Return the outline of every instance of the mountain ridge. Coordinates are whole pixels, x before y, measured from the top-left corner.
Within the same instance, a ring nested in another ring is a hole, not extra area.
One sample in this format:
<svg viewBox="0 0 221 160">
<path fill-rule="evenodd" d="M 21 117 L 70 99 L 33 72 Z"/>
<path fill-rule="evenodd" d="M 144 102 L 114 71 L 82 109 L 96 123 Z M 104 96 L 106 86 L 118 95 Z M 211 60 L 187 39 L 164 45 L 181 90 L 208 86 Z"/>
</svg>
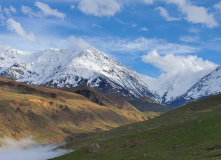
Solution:
<svg viewBox="0 0 221 160">
<path fill-rule="evenodd" d="M 65 87 L 73 87 L 85 84 L 97 89 L 105 93 L 118 95 L 130 100 L 135 98 L 146 97 L 153 99 L 162 104 L 176 107 L 185 104 L 203 96 L 193 96 L 198 94 L 196 92 L 189 97 L 185 96 L 190 88 L 198 84 L 203 77 L 216 71 L 216 68 L 210 68 L 210 69 L 197 72 L 188 77 L 189 76 L 179 74 L 170 76 L 164 76 L 164 78 L 155 79 L 138 73 L 135 71 L 121 64 L 115 60 L 109 57 L 100 51 L 93 47 L 91 47 L 84 50 L 54 49 L 49 49 L 39 52 L 34 53 L 18 51 L 14 49 L 10 49 L 2 52 L 0 52 L 0 76 L 3 77 L 12 79 L 21 82 L 38 85 L 47 86 L 58 88 Z M 211 87 L 212 89 L 207 96 L 220 93 L 220 92 L 213 87 Z M 213 79 L 207 79 L 207 81 L 211 81 Z M 219 83 L 220 79 L 216 81 Z M 212 86 L 214 83 L 210 83 Z"/>
</svg>

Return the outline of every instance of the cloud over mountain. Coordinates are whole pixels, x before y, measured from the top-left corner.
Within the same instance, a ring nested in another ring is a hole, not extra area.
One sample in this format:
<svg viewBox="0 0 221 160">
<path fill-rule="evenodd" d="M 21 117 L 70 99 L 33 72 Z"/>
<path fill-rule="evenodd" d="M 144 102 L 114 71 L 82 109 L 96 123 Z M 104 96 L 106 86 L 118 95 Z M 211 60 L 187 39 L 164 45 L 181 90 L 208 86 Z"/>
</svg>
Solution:
<svg viewBox="0 0 221 160">
<path fill-rule="evenodd" d="M 154 50 L 145 55 L 142 56 L 142 61 L 151 64 L 165 72 L 175 74 L 179 72 L 196 72 L 202 70 L 204 70 L 217 67 L 217 65 L 207 60 L 205 62 L 203 59 L 196 56 L 190 55 L 186 56 L 169 54 L 164 56 L 159 55 L 157 52 L 157 50 Z"/>
</svg>

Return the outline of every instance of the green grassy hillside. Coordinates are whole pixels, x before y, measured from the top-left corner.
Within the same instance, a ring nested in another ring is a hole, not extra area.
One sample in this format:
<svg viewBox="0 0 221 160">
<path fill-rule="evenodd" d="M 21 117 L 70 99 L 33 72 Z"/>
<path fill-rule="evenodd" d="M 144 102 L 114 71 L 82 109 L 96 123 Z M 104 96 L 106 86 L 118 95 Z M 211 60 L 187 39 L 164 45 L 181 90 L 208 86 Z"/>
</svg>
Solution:
<svg viewBox="0 0 221 160">
<path fill-rule="evenodd" d="M 33 138 L 37 141 L 42 141 L 46 143 L 67 141 L 76 139 L 78 137 L 82 137 L 89 133 L 104 131 L 118 126 L 136 122 L 145 120 L 154 116 L 142 113 L 136 110 L 132 111 L 125 109 L 120 109 L 116 107 L 108 107 L 94 103 L 82 96 L 77 94 L 62 91 L 54 89 L 29 85 L 2 78 L 0 78 L 0 137 L 6 136 L 14 139 L 18 139 L 26 137 Z"/>
<path fill-rule="evenodd" d="M 103 132 L 74 142 L 67 145 L 68 148 L 76 148 L 76 151 L 55 159 L 53 160 L 91 160 L 89 159 L 98 160 L 119 160 L 141 159 L 162 160 L 212 160 L 221 159 L 221 95 L 214 96 L 199 100 L 191 103 L 187 105 L 168 112 L 152 120 L 141 122 L 119 127 L 106 132 Z M 95 142 L 100 145 L 100 150 L 95 153 L 89 153 L 88 150 L 89 146 Z"/>
</svg>

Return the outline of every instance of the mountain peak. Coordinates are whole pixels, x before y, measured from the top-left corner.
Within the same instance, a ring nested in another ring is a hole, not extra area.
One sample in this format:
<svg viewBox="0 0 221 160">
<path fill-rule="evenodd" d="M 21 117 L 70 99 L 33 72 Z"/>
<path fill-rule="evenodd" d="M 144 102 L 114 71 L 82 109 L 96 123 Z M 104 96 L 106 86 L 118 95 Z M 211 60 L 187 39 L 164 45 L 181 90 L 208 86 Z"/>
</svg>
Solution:
<svg viewBox="0 0 221 160">
<path fill-rule="evenodd" d="M 81 53 L 80 51 L 81 55 L 88 56 L 96 57 L 99 56 L 100 58 L 100 56 L 108 58 L 108 56 L 94 47 L 92 46 L 88 48 L 83 50 Z"/>
</svg>

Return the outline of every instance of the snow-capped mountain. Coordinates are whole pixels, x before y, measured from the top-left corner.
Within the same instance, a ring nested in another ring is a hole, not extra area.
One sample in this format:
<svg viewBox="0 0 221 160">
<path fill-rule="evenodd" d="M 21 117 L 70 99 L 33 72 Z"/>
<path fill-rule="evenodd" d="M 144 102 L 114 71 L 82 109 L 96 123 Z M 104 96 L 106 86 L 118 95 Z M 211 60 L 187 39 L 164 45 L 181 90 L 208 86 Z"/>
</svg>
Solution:
<svg viewBox="0 0 221 160">
<path fill-rule="evenodd" d="M 161 82 L 160 88 L 156 88 L 156 92 L 158 93 L 161 98 L 161 99 L 160 103 L 165 104 L 172 106 L 177 106 L 182 105 L 187 102 L 185 102 L 183 100 L 181 104 L 180 99 L 177 104 L 177 99 L 179 99 L 187 92 L 188 92 L 190 88 L 198 83 L 202 78 L 203 77 L 213 71 L 215 68 L 214 69 L 213 67 L 208 69 L 195 72 L 190 72 L 192 71 L 178 73 L 174 75 L 165 75 L 158 79 L 158 84 L 160 84 Z M 201 97 L 199 96 L 198 98 L 196 94 L 194 98 L 191 99 L 197 99 Z"/>
<path fill-rule="evenodd" d="M 55 87 L 72 87 L 84 84 L 89 85 L 105 93 L 115 94 L 129 98 L 138 97 L 148 97 L 154 99 L 162 104 L 166 104 L 172 106 L 179 106 L 196 99 L 215 94 L 220 93 L 221 89 L 220 85 L 221 83 L 221 67 L 204 70 L 192 73 L 179 73 L 175 75 L 164 75 L 157 79 L 154 79 L 144 75 L 139 74 L 133 70 L 121 64 L 93 47 L 81 51 L 77 50 L 61 49 L 49 49 L 36 53 L 24 52 L 13 49 L 10 49 L 0 52 L 0 76 L 31 84 Z"/>
<path fill-rule="evenodd" d="M 187 98 L 190 97 L 195 98 L 195 99 L 199 97 L 207 97 L 207 96 L 219 93 L 221 93 L 221 66 L 218 66 L 215 70 L 205 76 L 197 83 L 192 87 L 191 87 L 185 95 Z"/>
<path fill-rule="evenodd" d="M 44 51 L 40 52 L 34 53 L 23 52 L 12 49 L 10 49 L 0 54 L 0 75 L 4 77 L 19 81 L 37 85 L 42 85 L 56 87 L 70 87 L 77 86 L 82 84 L 86 84 L 96 88 L 106 93 L 112 93 L 121 95 L 129 97 L 150 97 L 156 99 L 160 99 L 156 93 L 150 91 L 148 86 L 153 80 L 152 78 L 142 75 L 138 74 L 133 70 L 124 66 L 93 47 L 82 51 L 63 49 L 64 50 L 54 49 L 48 49 Z"/>
<path fill-rule="evenodd" d="M 218 66 L 217 68 L 210 72 L 206 71 L 203 72 L 208 74 L 203 76 L 193 85 L 189 88 L 189 86 L 186 91 L 182 94 L 178 96 L 177 95 L 175 99 L 165 101 L 164 104 L 168 104 L 166 105 L 177 107 L 175 106 L 180 106 L 195 100 L 198 99 L 221 93 L 221 66 Z M 195 76 L 199 78 L 201 76 Z M 199 72 L 198 75 L 200 75 Z M 201 74 L 203 75 L 202 72 Z"/>
</svg>

